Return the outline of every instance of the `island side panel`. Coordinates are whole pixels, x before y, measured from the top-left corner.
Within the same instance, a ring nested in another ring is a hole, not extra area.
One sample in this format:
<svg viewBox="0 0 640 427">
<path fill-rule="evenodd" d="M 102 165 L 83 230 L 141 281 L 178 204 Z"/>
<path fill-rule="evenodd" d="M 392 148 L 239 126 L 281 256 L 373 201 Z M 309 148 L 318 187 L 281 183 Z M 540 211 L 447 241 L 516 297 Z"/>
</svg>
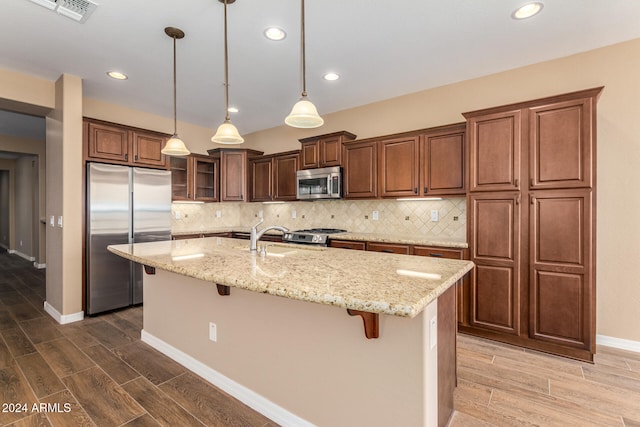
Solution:
<svg viewBox="0 0 640 427">
<path fill-rule="evenodd" d="M 457 326 L 456 305 L 456 286 L 461 286 L 460 282 L 459 285 L 453 286 L 443 293 L 437 300 L 437 332 L 438 350 L 437 354 L 438 364 L 438 426 L 443 427 L 447 425 L 454 410 L 454 391 L 457 384 L 456 359 L 456 332 Z"/>
<path fill-rule="evenodd" d="M 429 343 L 429 319 L 436 315 L 436 304 L 431 304 L 424 313 L 413 319 L 380 315 L 380 338 L 365 339 L 361 317 L 351 317 L 341 308 L 298 301 L 232 288 L 229 296 L 218 295 L 214 284 L 157 269 L 157 275 L 145 276 L 144 332 L 178 349 L 225 376 L 250 389 L 299 417 L 317 425 L 346 426 L 360 425 L 377 426 L 400 425 L 433 426 L 437 424 L 437 358 L 437 349 L 431 349 Z M 218 338 L 215 343 L 208 340 L 209 322 L 216 322 Z"/>
</svg>

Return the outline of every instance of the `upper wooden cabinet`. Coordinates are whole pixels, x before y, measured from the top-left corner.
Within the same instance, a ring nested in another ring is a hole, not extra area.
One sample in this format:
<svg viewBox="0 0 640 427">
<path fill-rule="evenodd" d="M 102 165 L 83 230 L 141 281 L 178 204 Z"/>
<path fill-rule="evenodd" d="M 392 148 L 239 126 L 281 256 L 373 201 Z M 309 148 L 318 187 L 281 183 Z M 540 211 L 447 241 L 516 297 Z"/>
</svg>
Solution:
<svg viewBox="0 0 640 427">
<path fill-rule="evenodd" d="M 420 148 L 420 183 L 419 187 L 423 196 L 432 196 L 465 194 L 466 144 L 466 127 L 465 123 L 461 123 L 427 130 L 421 137 Z"/>
<path fill-rule="evenodd" d="M 379 195 L 377 186 L 378 180 L 377 174 L 378 162 L 378 146 L 376 141 L 362 141 L 358 142 L 351 142 L 344 145 L 343 196 L 348 199 L 375 198 Z"/>
<path fill-rule="evenodd" d="M 342 131 L 333 133 L 300 139 L 302 145 L 301 154 L 300 169 L 308 169 L 343 165 L 342 154 L 344 142 L 354 140 L 357 136 L 346 131 Z"/>
<path fill-rule="evenodd" d="M 466 127 L 465 123 L 460 123 L 411 133 L 397 135 L 378 141 L 380 162 L 378 170 L 380 193 L 381 197 L 411 197 L 452 195 L 465 194 L 465 133 Z"/>
<path fill-rule="evenodd" d="M 512 110 L 476 116 L 464 115 L 468 118 L 467 127 L 467 132 L 469 140 L 469 191 L 501 191 L 518 190 L 520 183 L 520 171 L 522 137 L 521 133 L 522 121 L 522 110 Z"/>
<path fill-rule="evenodd" d="M 595 157 L 595 107 L 602 87 L 588 90 L 506 106 L 466 113 L 469 144 L 469 191 L 499 191 L 518 190 L 523 187 L 535 189 L 589 188 L 593 186 Z"/>
<path fill-rule="evenodd" d="M 185 157 L 170 157 L 170 169 L 172 173 L 172 201 L 194 201 L 213 202 L 218 201 L 218 178 L 219 160 L 205 155 L 192 154 Z"/>
<path fill-rule="evenodd" d="M 84 125 L 84 134 L 86 151 L 84 156 L 88 160 L 105 161 L 110 163 L 159 168 L 168 168 L 168 158 L 160 152 L 168 139 L 168 135 L 101 121 L 85 118 Z"/>
<path fill-rule="evenodd" d="M 419 195 L 418 181 L 419 177 L 419 145 L 420 137 L 417 135 L 381 140 L 378 142 L 379 148 L 379 164 L 378 173 L 381 197 L 410 197 Z"/>
<path fill-rule="evenodd" d="M 263 152 L 247 149 L 215 148 L 207 151 L 213 157 L 219 159 L 220 163 L 220 173 L 219 177 L 220 187 L 220 195 L 219 200 L 222 202 L 229 201 L 240 202 L 249 200 L 249 184 L 248 180 L 249 172 L 249 161 L 251 158 L 261 156 Z"/>
<path fill-rule="evenodd" d="M 595 95 L 563 102 L 558 102 L 531 108 L 529 116 L 530 164 L 530 188 L 535 189 L 592 187 L 593 181 L 594 156 L 595 152 L 594 146 L 595 120 L 592 115 L 596 100 Z"/>
<path fill-rule="evenodd" d="M 256 157 L 250 160 L 250 180 L 251 186 L 250 201 L 279 201 L 296 200 L 297 196 L 296 185 L 296 173 L 298 169 L 300 155 L 300 151 L 295 151 L 285 152 L 267 156 Z"/>
</svg>

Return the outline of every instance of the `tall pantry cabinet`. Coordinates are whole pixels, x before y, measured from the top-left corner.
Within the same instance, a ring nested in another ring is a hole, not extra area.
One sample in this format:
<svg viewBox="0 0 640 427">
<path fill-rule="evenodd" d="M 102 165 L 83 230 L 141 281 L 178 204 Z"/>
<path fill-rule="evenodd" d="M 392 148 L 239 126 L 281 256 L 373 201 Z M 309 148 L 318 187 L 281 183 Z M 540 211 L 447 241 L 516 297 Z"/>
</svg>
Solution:
<svg viewBox="0 0 640 427">
<path fill-rule="evenodd" d="M 466 113 L 469 156 L 468 228 L 471 260 L 476 264 L 469 297 L 469 324 L 460 326 L 461 331 L 501 341 L 592 362 L 595 351 L 595 284 L 596 104 L 603 87 L 517 104 Z"/>
</svg>

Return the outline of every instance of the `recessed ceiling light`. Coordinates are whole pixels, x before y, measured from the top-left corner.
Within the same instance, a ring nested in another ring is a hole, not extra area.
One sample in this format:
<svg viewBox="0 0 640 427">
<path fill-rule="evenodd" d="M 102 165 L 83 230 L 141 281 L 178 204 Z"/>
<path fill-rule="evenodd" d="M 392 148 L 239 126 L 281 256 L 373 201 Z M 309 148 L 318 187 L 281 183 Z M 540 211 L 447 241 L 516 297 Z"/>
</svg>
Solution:
<svg viewBox="0 0 640 427">
<path fill-rule="evenodd" d="M 533 2 L 524 5 L 514 11 L 511 17 L 518 20 L 526 19 L 538 14 L 543 8 L 543 3 L 539 2 Z"/>
<path fill-rule="evenodd" d="M 332 81 L 338 80 L 340 77 L 340 75 L 336 73 L 332 72 L 328 72 L 330 73 L 326 73 L 323 77 L 325 80 Z"/>
<path fill-rule="evenodd" d="M 114 79 L 120 80 L 124 80 L 128 79 L 128 76 L 120 72 L 116 71 L 110 71 L 106 74 L 110 77 Z"/>
<path fill-rule="evenodd" d="M 231 113 L 237 113 L 239 111 L 238 108 L 234 107 L 229 107 L 227 111 Z"/>
<path fill-rule="evenodd" d="M 287 37 L 286 36 L 286 32 L 282 29 L 278 27 L 268 27 L 268 28 L 264 30 L 264 35 L 269 39 L 274 41 L 278 41 L 282 40 Z"/>
</svg>

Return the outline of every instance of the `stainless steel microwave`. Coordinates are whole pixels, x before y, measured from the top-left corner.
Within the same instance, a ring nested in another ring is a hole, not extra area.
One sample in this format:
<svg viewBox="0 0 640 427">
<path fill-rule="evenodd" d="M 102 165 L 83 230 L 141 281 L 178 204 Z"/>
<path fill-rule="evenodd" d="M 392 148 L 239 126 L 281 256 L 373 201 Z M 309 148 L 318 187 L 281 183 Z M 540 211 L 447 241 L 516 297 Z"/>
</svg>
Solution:
<svg viewBox="0 0 640 427">
<path fill-rule="evenodd" d="M 297 199 L 303 200 L 320 199 L 336 199 L 341 198 L 342 192 L 342 175 L 340 167 L 327 167 L 325 168 L 309 169 L 297 171 Z"/>
</svg>

